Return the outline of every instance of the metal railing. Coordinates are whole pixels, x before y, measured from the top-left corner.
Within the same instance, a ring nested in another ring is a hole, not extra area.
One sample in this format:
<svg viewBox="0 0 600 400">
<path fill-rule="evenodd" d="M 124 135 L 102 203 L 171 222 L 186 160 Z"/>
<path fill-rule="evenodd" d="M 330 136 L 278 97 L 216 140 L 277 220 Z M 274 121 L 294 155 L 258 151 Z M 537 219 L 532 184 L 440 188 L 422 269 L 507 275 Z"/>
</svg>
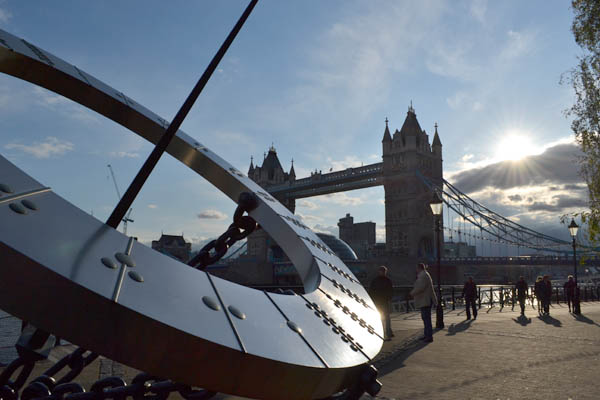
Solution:
<svg viewBox="0 0 600 400">
<path fill-rule="evenodd" d="M 502 309 L 509 306 L 512 309 L 519 304 L 516 294 L 515 287 L 511 285 L 504 286 L 498 285 L 478 285 L 476 303 L 479 308 L 489 308 L 498 307 Z M 441 300 L 443 308 L 454 310 L 458 307 L 464 307 L 465 303 L 462 294 L 463 285 L 445 285 L 441 287 Z M 412 290 L 412 286 L 394 286 L 394 295 L 392 301 L 392 307 L 395 312 L 405 312 L 416 311 L 414 303 L 408 293 Z M 581 302 L 596 301 L 600 301 L 600 285 L 592 284 L 579 284 Z M 555 304 L 566 303 L 567 299 L 562 286 L 552 286 L 551 304 Z M 526 304 L 535 307 L 537 306 L 533 285 L 529 285 Z"/>
</svg>

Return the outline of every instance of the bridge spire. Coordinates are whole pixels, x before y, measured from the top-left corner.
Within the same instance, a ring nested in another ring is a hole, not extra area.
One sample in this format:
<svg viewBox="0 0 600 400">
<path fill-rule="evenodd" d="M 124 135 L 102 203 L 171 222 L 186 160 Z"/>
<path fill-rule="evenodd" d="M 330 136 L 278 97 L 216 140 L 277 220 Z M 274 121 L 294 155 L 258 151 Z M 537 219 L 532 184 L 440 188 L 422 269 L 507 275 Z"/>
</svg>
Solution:
<svg viewBox="0 0 600 400">
<path fill-rule="evenodd" d="M 252 155 L 251 157 L 251 161 L 250 166 L 248 171 L 248 175 L 249 175 L 254 172 L 253 157 Z"/>
<path fill-rule="evenodd" d="M 386 116 L 385 123 L 386 125 L 382 142 L 391 142 L 392 140 L 389 129 L 388 124 L 388 119 Z"/>
<path fill-rule="evenodd" d="M 432 147 L 442 147 L 442 146 L 438 133 L 438 129 L 437 131 L 438 126 L 437 121 L 434 126 L 435 127 L 435 131 L 434 138 L 432 143 Z"/>
<path fill-rule="evenodd" d="M 294 178 L 294 180 L 296 176 L 294 168 L 294 161 L 292 157 L 291 162 L 291 168 L 289 172 L 289 176 Z"/>
</svg>

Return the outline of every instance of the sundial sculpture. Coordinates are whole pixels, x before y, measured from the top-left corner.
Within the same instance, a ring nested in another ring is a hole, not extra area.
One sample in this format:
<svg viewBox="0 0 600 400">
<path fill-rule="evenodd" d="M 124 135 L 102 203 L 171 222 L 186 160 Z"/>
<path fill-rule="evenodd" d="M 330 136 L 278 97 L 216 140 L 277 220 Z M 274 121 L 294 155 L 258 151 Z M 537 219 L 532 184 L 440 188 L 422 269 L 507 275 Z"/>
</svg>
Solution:
<svg viewBox="0 0 600 400">
<path fill-rule="evenodd" d="M 255 194 L 258 201 L 248 214 L 277 241 L 293 263 L 303 282 L 305 295 L 269 293 L 235 284 L 190 267 L 155 251 L 118 232 L 114 223 L 105 224 L 71 204 L 0 156 L 0 308 L 44 330 L 89 350 L 151 374 L 209 390 L 256 398 L 281 399 L 325 398 L 344 391 L 340 398 L 355 398 L 366 391 L 375 395 L 380 387 L 370 363 L 382 346 L 383 332 L 379 314 L 365 290 L 341 260 L 307 227 L 288 210 L 251 180 L 209 149 L 181 130 L 177 130 L 165 149 L 169 154 L 205 178 L 234 201 L 243 193 Z M 154 144 L 158 144 L 180 115 L 171 124 L 130 98 L 73 65 L 22 39 L 0 30 L 0 71 L 44 87 L 79 103 L 122 125 Z M 254 5 L 253 0 L 228 39 L 230 44 Z M 221 58 L 228 47 L 223 44 Z"/>
</svg>

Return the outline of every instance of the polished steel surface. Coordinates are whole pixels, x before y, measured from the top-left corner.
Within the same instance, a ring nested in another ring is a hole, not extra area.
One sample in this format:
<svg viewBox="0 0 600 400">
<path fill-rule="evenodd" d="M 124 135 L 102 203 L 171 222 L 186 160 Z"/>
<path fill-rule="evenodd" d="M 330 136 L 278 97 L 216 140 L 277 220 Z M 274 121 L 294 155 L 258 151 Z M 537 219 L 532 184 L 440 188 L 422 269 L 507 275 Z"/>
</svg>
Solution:
<svg viewBox="0 0 600 400">
<path fill-rule="evenodd" d="M 236 202 L 241 192 L 255 192 L 259 199 L 259 206 L 249 214 L 279 243 L 303 279 L 306 295 L 278 295 L 247 288 L 200 272 L 134 241 L 71 205 L 0 156 L 0 182 L 13 190 L 0 196 L 0 254 L 3 260 L 0 270 L 0 308 L 81 346 L 150 373 L 217 391 L 253 397 L 294 399 L 326 397 L 346 387 L 358 379 L 361 368 L 380 351 L 383 336 L 380 318 L 367 293 L 344 264 L 318 237 L 283 206 L 246 176 L 206 147 L 179 130 L 166 151 L 198 173 Z M 168 122 L 128 97 L 81 70 L 32 44 L 0 30 L 0 71 L 52 90 L 106 116 L 153 143 L 158 141 Z M 8 205 L 25 200 L 33 202 L 37 209 L 27 208 L 27 214 L 17 214 Z M 143 278 L 143 283 L 130 275 L 131 271 Z"/>
</svg>

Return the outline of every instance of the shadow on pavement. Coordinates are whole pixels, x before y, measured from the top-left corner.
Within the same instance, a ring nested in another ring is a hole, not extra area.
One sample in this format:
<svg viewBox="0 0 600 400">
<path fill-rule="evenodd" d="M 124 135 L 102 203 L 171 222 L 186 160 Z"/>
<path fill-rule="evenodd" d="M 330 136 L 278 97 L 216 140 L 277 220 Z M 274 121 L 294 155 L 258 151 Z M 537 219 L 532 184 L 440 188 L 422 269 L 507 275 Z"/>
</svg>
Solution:
<svg viewBox="0 0 600 400">
<path fill-rule="evenodd" d="M 456 334 L 457 333 L 462 332 L 466 330 L 471 327 L 473 320 L 464 320 L 457 324 L 452 323 L 449 327 L 448 325 L 448 332 L 445 336 L 452 336 Z"/>
<path fill-rule="evenodd" d="M 586 323 L 591 325 L 600 326 L 599 324 L 592 320 L 582 315 L 578 315 L 572 314 L 573 317 L 578 321 Z"/>
<path fill-rule="evenodd" d="M 561 321 L 558 320 L 554 318 L 549 315 L 544 315 L 546 316 L 538 316 L 538 320 L 539 319 L 545 323 L 557 327 L 561 327 L 562 325 Z"/>
<path fill-rule="evenodd" d="M 381 378 L 387 374 L 392 372 L 405 366 L 404 361 L 410 357 L 411 355 L 431 344 L 418 339 L 417 340 L 407 343 L 405 347 L 401 351 L 394 359 L 387 363 L 379 369 L 378 377 Z M 434 331 L 434 339 L 437 332 Z"/>
<path fill-rule="evenodd" d="M 526 326 L 532 322 L 531 318 L 529 318 L 523 315 L 521 315 L 517 318 L 513 318 L 513 321 L 523 326 Z"/>
</svg>

